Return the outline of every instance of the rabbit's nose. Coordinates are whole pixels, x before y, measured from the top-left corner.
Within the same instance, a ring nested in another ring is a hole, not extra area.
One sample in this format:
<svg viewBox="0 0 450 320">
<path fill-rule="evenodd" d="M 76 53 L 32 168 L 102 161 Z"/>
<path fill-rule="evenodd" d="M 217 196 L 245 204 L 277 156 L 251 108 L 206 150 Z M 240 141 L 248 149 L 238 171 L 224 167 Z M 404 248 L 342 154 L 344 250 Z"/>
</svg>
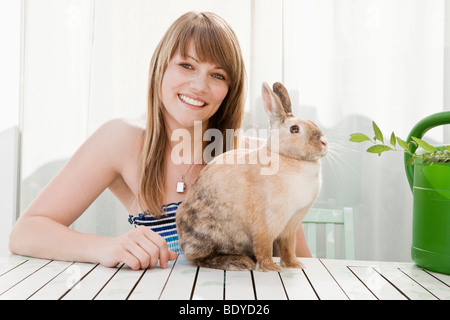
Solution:
<svg viewBox="0 0 450 320">
<path fill-rule="evenodd" d="M 322 136 L 320 139 L 322 144 L 326 147 L 328 143 L 326 137 Z"/>
</svg>

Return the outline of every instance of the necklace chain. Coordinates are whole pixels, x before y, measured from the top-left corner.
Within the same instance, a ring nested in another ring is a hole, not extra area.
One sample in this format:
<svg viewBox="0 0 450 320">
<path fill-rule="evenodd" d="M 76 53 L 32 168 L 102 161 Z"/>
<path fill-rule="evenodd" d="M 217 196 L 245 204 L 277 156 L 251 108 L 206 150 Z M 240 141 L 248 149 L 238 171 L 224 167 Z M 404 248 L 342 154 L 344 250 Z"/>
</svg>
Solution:
<svg viewBox="0 0 450 320">
<path fill-rule="evenodd" d="M 181 175 L 181 181 L 177 182 L 176 192 L 179 193 L 184 193 L 186 189 L 186 185 L 185 178 L 187 174 L 193 167 L 192 163 L 187 170 L 186 170 L 184 174 Z"/>
</svg>

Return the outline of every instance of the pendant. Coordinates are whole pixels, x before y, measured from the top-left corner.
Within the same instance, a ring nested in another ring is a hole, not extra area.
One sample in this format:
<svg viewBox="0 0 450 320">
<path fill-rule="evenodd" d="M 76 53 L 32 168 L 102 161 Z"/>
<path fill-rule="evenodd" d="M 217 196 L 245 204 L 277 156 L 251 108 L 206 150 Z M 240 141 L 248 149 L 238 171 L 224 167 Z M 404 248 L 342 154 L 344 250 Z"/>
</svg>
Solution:
<svg viewBox="0 0 450 320">
<path fill-rule="evenodd" d="M 185 187 L 185 182 L 182 181 L 177 183 L 177 187 L 176 191 L 179 193 L 184 193 L 185 189 L 186 185 Z"/>
</svg>

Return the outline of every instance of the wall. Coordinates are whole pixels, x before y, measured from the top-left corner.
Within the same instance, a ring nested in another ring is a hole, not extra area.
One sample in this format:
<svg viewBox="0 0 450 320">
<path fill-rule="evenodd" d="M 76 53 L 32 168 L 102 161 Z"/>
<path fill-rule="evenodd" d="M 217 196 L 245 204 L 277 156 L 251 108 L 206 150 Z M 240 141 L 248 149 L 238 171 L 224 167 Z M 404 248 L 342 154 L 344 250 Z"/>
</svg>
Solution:
<svg viewBox="0 0 450 320">
<path fill-rule="evenodd" d="M 16 197 L 17 192 L 19 148 L 19 119 L 20 93 L 21 69 L 21 22 L 22 8 L 21 1 L 0 1 L 0 39 L 2 46 L 0 64 L 0 175 L 0 254 L 8 252 L 7 247 L 8 236 L 12 226 L 15 221 L 17 208 Z"/>
<path fill-rule="evenodd" d="M 1 227 L 9 229 L 16 211 L 14 198 L 17 149 L 21 151 L 18 173 L 20 177 L 20 213 L 33 200 L 84 140 L 104 122 L 115 117 L 140 117 L 145 113 L 148 64 L 155 46 L 168 26 L 181 14 L 190 10 L 213 11 L 224 17 L 236 31 L 242 47 L 249 78 L 245 125 L 249 128 L 266 127 L 267 123 L 261 104 L 260 93 L 261 82 L 284 81 L 293 96 L 295 114 L 315 121 L 325 130 L 333 149 L 324 161 L 324 185 L 317 203 L 318 207 L 354 207 L 355 218 L 356 254 L 358 259 L 408 261 L 411 236 L 412 197 L 403 172 L 401 154 L 389 154 L 380 158 L 364 153 L 365 147 L 348 144 L 348 135 L 353 132 L 370 132 L 371 121 L 375 119 L 384 131 L 398 130 L 397 134 L 404 137 L 415 123 L 428 114 L 450 108 L 449 70 L 450 0 L 376 0 L 314 0 L 246 0 L 216 1 L 204 0 L 186 1 L 132 0 L 23 0 L 23 35 L 20 43 L 20 1 L 4 1 L 0 6 L 2 39 L 7 36 L 10 45 L 1 61 L 9 72 L 0 74 L 2 85 L 2 116 L 7 105 L 11 125 L 3 125 L 0 132 L 15 126 L 21 127 L 21 136 L 9 130 L 1 145 L 7 157 L 0 160 L 5 164 L 0 169 L 5 178 L 0 184 L 5 191 L 0 195 L 5 198 Z M 73 226 L 76 230 L 111 235 L 128 230 L 126 219 L 128 213 L 109 192 L 105 191 Z M 434 143 L 448 142 L 450 129 L 440 129 L 426 135 Z M 24 76 L 22 95 L 18 93 L 20 73 Z M 21 122 L 17 121 L 20 104 L 23 108 Z M 7 229 L 0 234 L 6 239 Z"/>
</svg>

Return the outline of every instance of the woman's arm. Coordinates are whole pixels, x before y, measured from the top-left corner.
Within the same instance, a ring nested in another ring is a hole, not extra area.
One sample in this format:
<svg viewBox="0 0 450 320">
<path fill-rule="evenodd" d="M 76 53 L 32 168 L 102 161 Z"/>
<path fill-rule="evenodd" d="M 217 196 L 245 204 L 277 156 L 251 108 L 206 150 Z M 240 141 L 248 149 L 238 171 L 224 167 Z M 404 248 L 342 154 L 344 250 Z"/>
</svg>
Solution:
<svg viewBox="0 0 450 320">
<path fill-rule="evenodd" d="M 312 257 L 312 255 L 307 244 L 304 234 L 303 227 L 302 228 L 301 224 L 296 233 L 296 256 L 299 257 Z"/>
<path fill-rule="evenodd" d="M 174 254 L 169 253 L 165 241 L 158 235 L 147 228 L 138 228 L 118 237 L 106 237 L 78 232 L 68 228 L 114 180 L 119 177 L 130 142 L 130 134 L 124 121 L 118 119 L 110 121 L 97 130 L 77 151 L 63 168 L 24 212 L 18 220 L 10 235 L 9 249 L 12 253 L 50 259 L 100 263 L 106 266 L 114 266 L 121 262 L 127 263 L 134 269 L 144 268 L 155 265 L 160 257 L 163 268 Z"/>
<path fill-rule="evenodd" d="M 296 244 L 295 253 L 297 257 L 312 257 L 312 255 L 306 242 L 306 240 L 304 234 L 303 228 L 304 227 L 300 226 L 297 231 L 296 234 Z M 277 245 L 274 241 L 273 248 L 273 256 L 277 257 L 281 256 Z"/>
</svg>

